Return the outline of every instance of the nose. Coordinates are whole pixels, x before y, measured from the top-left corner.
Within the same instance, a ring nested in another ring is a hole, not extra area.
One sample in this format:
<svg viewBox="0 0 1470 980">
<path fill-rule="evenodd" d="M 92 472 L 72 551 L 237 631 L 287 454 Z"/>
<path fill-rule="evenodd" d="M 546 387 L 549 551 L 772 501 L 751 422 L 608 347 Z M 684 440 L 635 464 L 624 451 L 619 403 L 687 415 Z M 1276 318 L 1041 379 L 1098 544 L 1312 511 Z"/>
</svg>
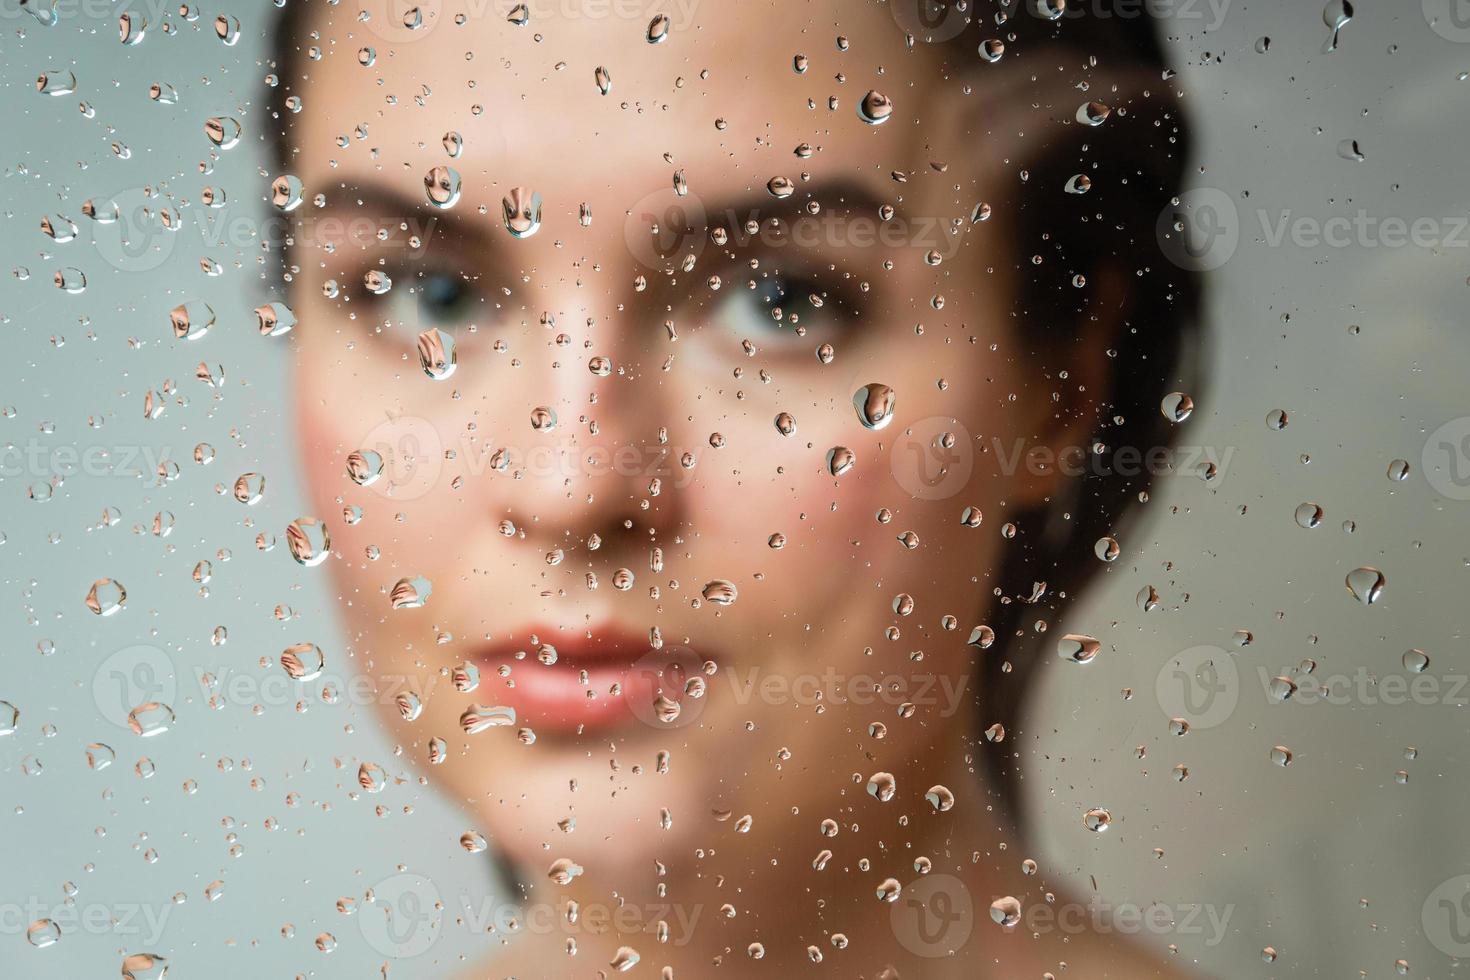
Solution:
<svg viewBox="0 0 1470 980">
<path fill-rule="evenodd" d="M 667 433 L 668 386 L 662 383 L 657 336 L 662 321 L 651 323 L 613 289 L 597 292 L 565 280 L 537 294 L 545 308 L 526 317 L 515 361 L 503 361 L 490 372 L 492 386 L 482 393 L 490 431 L 483 435 L 490 461 L 483 474 L 483 493 L 488 497 L 493 521 L 508 520 L 554 560 L 574 549 L 600 547 L 605 561 L 614 561 L 623 548 L 647 549 L 649 540 L 682 520 L 682 504 L 676 491 L 682 466 Z M 632 271 L 604 269 L 611 282 L 632 282 Z M 612 242 L 600 255 L 614 255 Z"/>
</svg>

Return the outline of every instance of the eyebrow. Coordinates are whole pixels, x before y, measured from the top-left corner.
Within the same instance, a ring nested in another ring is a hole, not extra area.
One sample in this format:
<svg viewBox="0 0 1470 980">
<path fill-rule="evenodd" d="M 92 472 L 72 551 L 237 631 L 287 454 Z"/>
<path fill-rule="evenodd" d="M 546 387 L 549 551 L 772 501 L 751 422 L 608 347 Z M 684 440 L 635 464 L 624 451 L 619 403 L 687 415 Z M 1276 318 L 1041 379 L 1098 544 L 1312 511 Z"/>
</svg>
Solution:
<svg viewBox="0 0 1470 980">
<path fill-rule="evenodd" d="M 707 224 L 711 227 L 727 227 L 734 223 L 742 223 L 751 218 L 762 221 L 771 217 L 786 219 L 811 217 L 802 209 L 808 201 L 815 200 L 822 204 L 824 211 L 830 208 L 849 213 L 867 210 L 874 213 L 885 202 L 867 183 L 849 178 L 838 178 L 813 182 L 804 193 L 793 194 L 789 199 L 776 199 L 767 192 L 744 194 L 706 207 Z M 720 223 L 719 218 L 727 219 L 726 223 Z"/>
<path fill-rule="evenodd" d="M 476 248 L 495 252 L 503 247 L 496 243 L 490 226 L 458 216 L 453 211 L 433 209 L 389 183 L 342 184 L 335 193 L 328 192 L 325 206 L 316 211 L 316 217 L 357 217 L 387 219 L 401 219 L 410 224 L 409 232 L 419 234 L 422 240 L 420 255 L 429 251 L 432 240 L 443 234 L 467 248 Z"/>
</svg>

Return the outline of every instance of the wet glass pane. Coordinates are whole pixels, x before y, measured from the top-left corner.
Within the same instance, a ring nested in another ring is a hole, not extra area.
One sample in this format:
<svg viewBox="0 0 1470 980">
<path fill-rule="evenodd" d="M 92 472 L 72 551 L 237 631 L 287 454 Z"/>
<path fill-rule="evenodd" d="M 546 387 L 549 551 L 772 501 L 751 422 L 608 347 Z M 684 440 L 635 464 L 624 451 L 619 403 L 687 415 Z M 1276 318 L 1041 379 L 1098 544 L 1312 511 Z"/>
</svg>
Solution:
<svg viewBox="0 0 1470 980">
<path fill-rule="evenodd" d="M 1470 410 L 1462 304 L 1470 286 L 1470 207 L 1460 185 L 1470 87 L 1470 8 L 1458 0 L 1252 4 L 1234 0 L 223 0 L 0 0 L 4 140 L 0 390 L 1 791 L 0 958 L 11 977 L 742 978 L 1453 978 L 1470 952 L 1465 624 L 1458 590 L 1470 584 Z"/>
</svg>

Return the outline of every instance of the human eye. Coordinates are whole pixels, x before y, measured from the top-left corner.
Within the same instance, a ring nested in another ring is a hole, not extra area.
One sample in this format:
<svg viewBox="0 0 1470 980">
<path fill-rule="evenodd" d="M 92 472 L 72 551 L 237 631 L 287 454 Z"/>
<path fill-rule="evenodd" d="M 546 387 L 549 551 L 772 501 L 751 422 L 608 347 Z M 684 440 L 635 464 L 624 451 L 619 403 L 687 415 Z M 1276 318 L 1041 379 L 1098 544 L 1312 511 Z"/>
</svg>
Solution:
<svg viewBox="0 0 1470 980">
<path fill-rule="evenodd" d="M 447 265 L 426 265 L 416 263 L 406 266 L 382 265 L 370 268 L 363 275 L 363 305 L 375 321 L 391 327 L 402 326 L 420 331 L 431 328 L 449 329 L 476 326 L 475 321 L 485 307 L 484 291 L 476 279 Z"/>
<path fill-rule="evenodd" d="M 785 345 L 799 349 L 815 342 L 828 342 L 839 338 L 857 327 L 858 313 L 848 295 L 848 288 L 835 271 L 804 267 L 799 264 L 767 269 L 753 261 L 748 267 L 735 270 L 727 277 L 713 306 L 710 326 L 778 349 Z"/>
</svg>

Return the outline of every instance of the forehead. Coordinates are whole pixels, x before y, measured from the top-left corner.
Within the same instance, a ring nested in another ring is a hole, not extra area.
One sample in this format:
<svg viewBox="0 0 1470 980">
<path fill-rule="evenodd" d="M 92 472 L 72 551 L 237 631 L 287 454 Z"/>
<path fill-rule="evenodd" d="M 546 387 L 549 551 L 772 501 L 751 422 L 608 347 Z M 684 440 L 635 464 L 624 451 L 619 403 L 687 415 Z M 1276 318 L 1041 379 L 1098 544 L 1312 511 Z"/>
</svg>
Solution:
<svg viewBox="0 0 1470 980">
<path fill-rule="evenodd" d="M 298 176 L 334 182 L 363 179 L 419 181 L 427 168 L 446 162 L 442 139 L 450 130 L 462 137 L 466 202 L 495 204 L 508 187 L 552 184 L 571 194 L 641 184 L 648 190 L 669 186 L 674 169 L 684 169 L 692 189 L 736 186 L 760 192 L 772 177 L 827 172 L 888 184 L 891 173 L 926 166 L 943 142 L 957 137 L 939 124 L 933 98 L 943 56 L 937 44 L 910 47 L 887 2 L 736 0 L 543 0 L 526 4 L 526 23 L 506 0 L 432 0 L 413 8 L 404 0 L 346 0 L 334 6 L 317 5 L 295 45 L 319 48 L 321 59 L 297 62 L 306 83 L 291 80 L 305 104 L 291 134 Z M 895 111 L 881 127 L 863 122 L 858 107 L 874 89 L 893 101 Z M 800 143 L 813 147 L 810 159 L 793 153 Z M 611 82 L 605 95 L 598 84 L 599 69 Z"/>
</svg>

